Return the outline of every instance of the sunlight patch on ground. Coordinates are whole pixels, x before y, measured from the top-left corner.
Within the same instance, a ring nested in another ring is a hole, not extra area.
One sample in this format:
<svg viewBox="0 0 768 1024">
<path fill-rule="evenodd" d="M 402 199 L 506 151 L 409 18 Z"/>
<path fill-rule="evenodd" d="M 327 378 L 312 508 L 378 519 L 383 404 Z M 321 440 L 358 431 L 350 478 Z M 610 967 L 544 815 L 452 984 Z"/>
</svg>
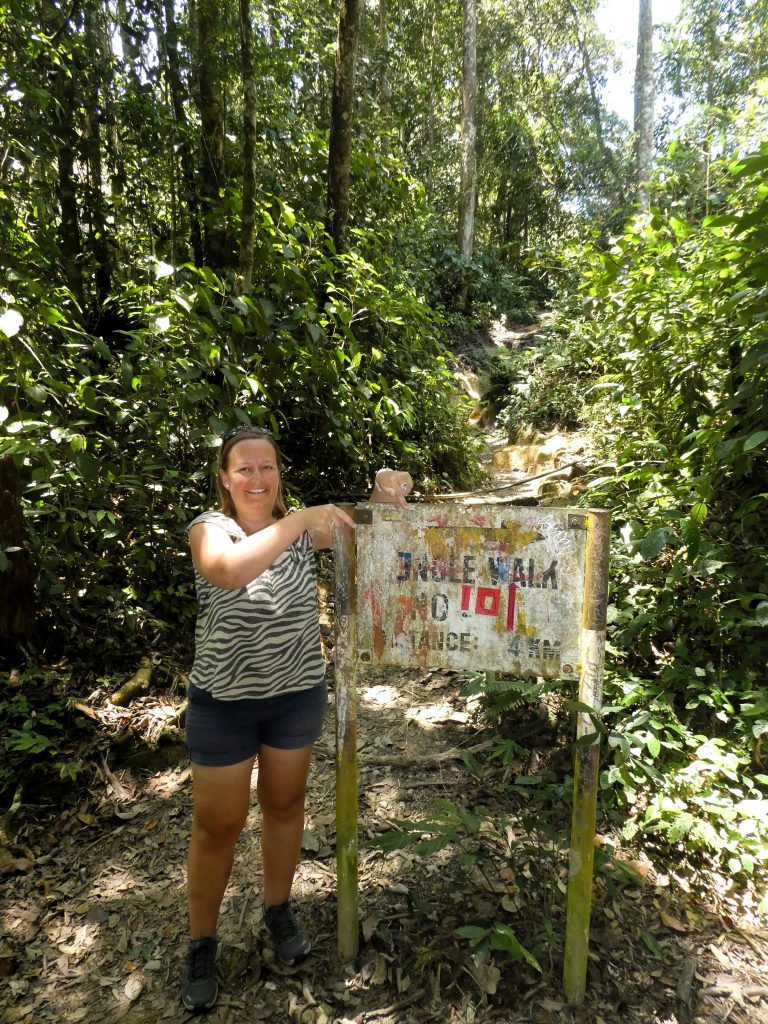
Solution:
<svg viewBox="0 0 768 1024">
<path fill-rule="evenodd" d="M 440 704 L 431 704 L 409 709 L 405 712 L 407 718 L 414 721 L 423 728 L 430 729 L 449 723 L 465 724 L 469 719 L 469 713 L 458 711 L 450 704 L 442 703 Z"/>
<path fill-rule="evenodd" d="M 384 685 L 378 685 L 367 688 L 363 693 L 362 699 L 367 703 L 385 707 L 397 707 L 402 701 L 401 696 L 396 688 Z"/>
</svg>

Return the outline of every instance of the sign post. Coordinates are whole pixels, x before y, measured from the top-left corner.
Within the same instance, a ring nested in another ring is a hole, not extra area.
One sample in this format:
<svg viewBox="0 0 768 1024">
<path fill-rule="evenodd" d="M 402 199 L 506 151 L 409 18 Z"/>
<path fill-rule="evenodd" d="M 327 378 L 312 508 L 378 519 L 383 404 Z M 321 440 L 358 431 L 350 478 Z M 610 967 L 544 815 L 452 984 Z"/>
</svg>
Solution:
<svg viewBox="0 0 768 1024">
<path fill-rule="evenodd" d="M 574 1005 L 581 1004 L 585 995 L 593 874 L 597 792 L 599 775 L 599 736 L 594 722 L 586 711 L 579 711 L 577 722 L 577 741 L 575 752 L 571 844 L 568 886 L 564 970 L 564 988 L 567 1000 Z M 605 645 L 610 541 L 610 512 L 592 510 L 588 515 L 580 667 L 579 704 L 597 710 L 602 707 L 602 683 Z"/>
<path fill-rule="evenodd" d="M 353 959 L 358 951 L 359 912 L 358 907 L 358 782 L 357 757 L 356 670 L 357 601 L 356 572 L 357 549 L 355 532 L 349 529 L 335 532 L 336 591 L 335 595 L 336 733 L 337 752 L 336 801 L 338 935 L 339 958 L 343 963 Z"/>
<path fill-rule="evenodd" d="M 356 699 L 357 664 L 485 670 L 515 675 L 579 681 L 579 703 L 598 712 L 601 706 L 607 589 L 610 513 L 599 510 L 520 508 L 495 505 L 398 507 L 381 504 L 355 507 L 356 530 L 336 531 L 336 627 L 338 946 L 341 960 L 353 959 L 358 949 Z M 581 711 L 578 720 L 564 981 L 567 999 L 574 1004 L 584 1000 L 592 879 L 599 738 L 589 713 Z"/>
</svg>

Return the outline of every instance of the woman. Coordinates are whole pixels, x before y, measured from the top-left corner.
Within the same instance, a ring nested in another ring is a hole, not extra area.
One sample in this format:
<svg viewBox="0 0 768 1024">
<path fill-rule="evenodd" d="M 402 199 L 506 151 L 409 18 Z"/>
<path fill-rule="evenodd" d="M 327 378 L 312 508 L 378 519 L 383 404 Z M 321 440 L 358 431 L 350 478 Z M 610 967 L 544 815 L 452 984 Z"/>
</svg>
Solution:
<svg viewBox="0 0 768 1024">
<path fill-rule="evenodd" d="M 327 700 L 320 644 L 313 551 L 331 545 L 334 526 L 355 526 L 350 516 L 334 505 L 313 506 L 287 515 L 281 489 L 281 457 L 271 433 L 259 428 L 241 427 L 222 436 L 216 484 L 222 508 L 199 515 L 188 528 L 198 597 L 195 656 L 189 692 L 187 734 L 193 781 L 193 822 L 187 861 L 190 941 L 181 997 L 186 1008 L 194 1012 L 210 1008 L 217 998 L 216 929 L 219 911 L 233 863 L 235 846 L 248 814 L 252 768 L 258 759 L 257 797 L 261 808 L 264 917 L 280 960 L 292 965 L 309 953 L 312 940 L 295 919 L 289 901 L 304 828 L 304 802 L 312 746 L 320 734 Z M 413 482 L 408 474 L 385 469 L 377 473 L 370 501 L 404 504 Z"/>
</svg>

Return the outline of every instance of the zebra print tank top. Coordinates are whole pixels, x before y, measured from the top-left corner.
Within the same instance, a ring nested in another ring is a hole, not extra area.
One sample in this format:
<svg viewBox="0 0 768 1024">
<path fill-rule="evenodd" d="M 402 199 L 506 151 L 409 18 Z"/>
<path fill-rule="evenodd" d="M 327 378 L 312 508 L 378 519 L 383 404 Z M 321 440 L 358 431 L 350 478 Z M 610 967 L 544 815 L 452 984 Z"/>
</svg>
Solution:
<svg viewBox="0 0 768 1024">
<path fill-rule="evenodd" d="M 190 677 L 193 684 L 221 700 L 258 699 L 307 689 L 324 682 L 324 665 L 320 643 L 315 564 L 310 534 L 305 531 L 265 572 L 239 590 L 218 588 L 195 571 L 198 610 L 195 634 L 195 657 Z M 217 511 L 209 511 L 195 518 L 189 528 L 198 523 L 208 523 L 224 530 L 235 543 L 247 536 L 234 520 Z"/>
</svg>

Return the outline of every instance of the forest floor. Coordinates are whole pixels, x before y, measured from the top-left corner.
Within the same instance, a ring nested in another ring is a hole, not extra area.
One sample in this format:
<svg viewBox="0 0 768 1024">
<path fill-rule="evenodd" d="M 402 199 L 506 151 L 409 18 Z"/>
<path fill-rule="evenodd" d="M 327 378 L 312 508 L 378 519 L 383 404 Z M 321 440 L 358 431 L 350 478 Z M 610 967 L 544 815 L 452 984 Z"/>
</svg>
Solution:
<svg viewBox="0 0 768 1024">
<path fill-rule="evenodd" d="M 220 1003 L 202 1019 L 217 1024 L 269 1021 L 278 1024 L 606 1024 L 768 1024 L 768 934 L 718 873 L 680 860 L 665 863 L 652 847 L 625 849 L 617 823 L 600 822 L 586 1000 L 578 1009 L 566 1005 L 561 986 L 569 824 L 570 741 L 555 703 L 523 708 L 500 723 L 485 722 L 467 688 L 468 676 L 452 672 L 371 671 L 359 680 L 360 850 L 359 879 L 361 946 L 356 962 L 340 965 L 336 952 L 334 701 L 333 672 L 329 666 L 331 704 L 311 772 L 304 849 L 294 891 L 298 915 L 314 935 L 314 951 L 303 964 L 289 969 L 277 964 L 262 926 L 258 810 L 254 801 L 221 913 Z M 190 820 L 190 771 L 187 761 L 140 768 L 116 756 L 117 745 L 107 741 L 91 793 L 80 805 L 38 822 L 26 818 L 1 870 L 0 1023 L 72 1022 L 146 1024 L 192 1020 L 178 999 L 186 945 L 185 856 Z M 177 663 L 160 665 L 154 677 L 166 683 L 122 710 L 93 693 L 80 710 L 109 737 L 131 734 L 137 749 L 153 750 L 158 726 L 183 706 L 182 677 L 189 668 L 189 655 L 181 651 Z M 435 818 L 439 800 L 488 819 L 472 839 L 420 857 L 410 848 L 388 853 L 366 843 L 398 822 Z M 497 922 L 513 929 L 523 946 L 536 949 L 541 970 L 495 950 L 484 961 L 455 930 L 468 924 L 490 929 Z M 498 740 L 515 741 L 523 753 L 506 765 L 488 757 Z M 332 644 L 329 586 L 320 581 L 324 639 Z M 488 461 L 504 440 L 490 433 Z M 507 818 L 501 830 L 490 822 Z"/>
</svg>

